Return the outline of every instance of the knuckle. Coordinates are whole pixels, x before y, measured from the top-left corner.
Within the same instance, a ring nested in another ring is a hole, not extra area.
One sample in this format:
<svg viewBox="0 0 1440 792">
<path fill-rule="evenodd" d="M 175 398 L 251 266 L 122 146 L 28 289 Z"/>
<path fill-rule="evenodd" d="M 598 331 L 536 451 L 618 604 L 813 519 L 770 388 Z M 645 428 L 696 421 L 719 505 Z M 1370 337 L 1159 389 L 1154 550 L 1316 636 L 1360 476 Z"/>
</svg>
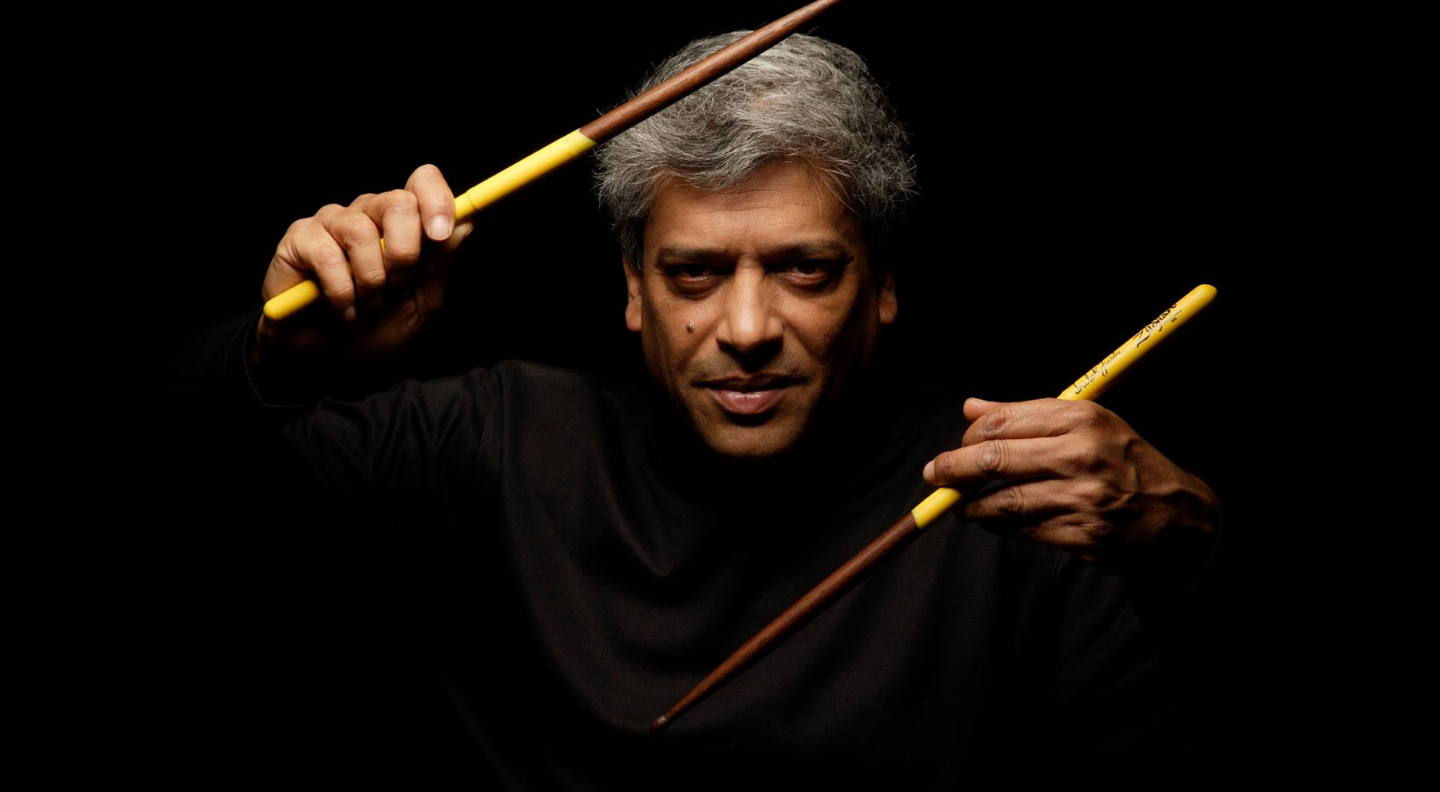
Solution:
<svg viewBox="0 0 1440 792">
<path fill-rule="evenodd" d="M 414 336 L 419 334 L 424 328 L 429 317 L 428 313 L 414 312 L 405 320 L 405 327 L 407 334 Z"/>
<path fill-rule="evenodd" d="M 348 262 L 345 256 L 334 244 L 330 243 L 322 246 L 312 247 L 309 259 L 317 272 L 332 273 L 340 274 L 345 272 L 348 267 Z"/>
<path fill-rule="evenodd" d="M 331 245 L 314 253 L 311 260 L 314 271 L 332 277 L 337 280 L 348 280 L 348 262 L 344 255 Z"/>
<path fill-rule="evenodd" d="M 441 176 L 441 171 L 437 166 L 432 163 L 426 163 L 416 168 L 412 175 L 417 176 Z"/>
<path fill-rule="evenodd" d="M 333 245 L 332 238 L 321 221 L 313 219 L 308 219 L 294 225 L 293 234 L 289 239 L 299 247 L 306 249 L 314 249 L 328 245 Z"/>
<path fill-rule="evenodd" d="M 1088 472 L 1095 472 L 1103 469 L 1106 465 L 1106 455 L 1100 446 L 1093 444 L 1081 444 L 1077 450 L 1076 461 L 1082 470 Z"/>
<path fill-rule="evenodd" d="M 387 211 L 392 213 L 411 214 L 418 210 L 418 200 L 414 193 L 407 190 L 399 189 L 386 193 L 384 197 L 387 202 Z"/>
<path fill-rule="evenodd" d="M 376 236 L 375 226 L 364 214 L 357 212 L 349 212 L 336 224 L 347 240 L 353 243 L 364 241 L 371 237 Z"/>
<path fill-rule="evenodd" d="M 1005 517 L 1014 518 L 1020 517 L 1024 512 L 1024 496 L 1020 488 L 1016 486 L 1009 486 L 997 491 L 997 511 Z"/>
<path fill-rule="evenodd" d="M 998 476 L 1003 474 L 1006 469 L 1008 451 L 1007 444 L 1002 441 L 990 441 L 983 444 L 977 461 L 980 471 L 987 476 Z"/>
<path fill-rule="evenodd" d="M 1104 424 L 1104 408 L 1092 401 L 1074 401 L 1075 425 L 1082 428 L 1093 428 Z"/>
<path fill-rule="evenodd" d="M 287 263 L 292 263 L 297 256 L 295 254 L 295 233 L 292 226 L 292 231 L 287 231 L 286 235 L 282 237 L 277 244 L 272 257 L 271 269 L 273 270 L 277 261 L 283 261 Z"/>
<path fill-rule="evenodd" d="M 994 410 L 983 417 L 981 429 L 982 433 L 986 437 L 994 436 L 1000 433 L 1011 420 L 1010 408 L 1007 407 Z"/>
<path fill-rule="evenodd" d="M 956 468 L 953 458 L 953 452 L 946 452 L 939 455 L 934 459 L 935 473 L 938 479 L 943 480 L 947 480 L 953 477 Z"/>
<path fill-rule="evenodd" d="M 1082 536 L 1086 545 L 1097 548 L 1115 546 L 1119 544 L 1123 536 L 1104 521 L 1096 519 L 1084 519 L 1075 526 L 1076 532 Z"/>
<path fill-rule="evenodd" d="M 401 270 L 411 268 L 419 262 L 421 251 L 418 246 L 406 243 L 387 243 L 385 251 L 387 266 Z"/>
<path fill-rule="evenodd" d="M 364 287 L 367 291 L 377 289 L 383 286 L 386 282 L 386 276 L 382 269 L 374 271 L 356 273 L 355 278 L 357 285 Z"/>
<path fill-rule="evenodd" d="M 1104 466 L 1104 455 L 1098 446 L 1088 443 L 1078 443 L 1071 447 L 1066 457 L 1066 472 L 1072 476 L 1096 472 Z"/>
<path fill-rule="evenodd" d="M 1075 484 L 1075 493 L 1080 502 L 1091 509 L 1102 508 L 1112 499 L 1109 489 L 1104 483 L 1097 480 L 1085 480 Z"/>
<path fill-rule="evenodd" d="M 1029 539 L 1040 543 L 1058 547 L 1067 548 L 1071 546 L 1071 542 L 1067 541 L 1067 535 L 1065 531 L 1059 529 L 1047 522 L 1031 526 L 1026 526 L 1021 529 L 1021 533 Z"/>
<path fill-rule="evenodd" d="M 342 309 L 347 307 L 353 303 L 355 294 L 353 285 L 347 281 L 331 289 L 326 290 L 326 298 L 335 309 Z"/>
</svg>

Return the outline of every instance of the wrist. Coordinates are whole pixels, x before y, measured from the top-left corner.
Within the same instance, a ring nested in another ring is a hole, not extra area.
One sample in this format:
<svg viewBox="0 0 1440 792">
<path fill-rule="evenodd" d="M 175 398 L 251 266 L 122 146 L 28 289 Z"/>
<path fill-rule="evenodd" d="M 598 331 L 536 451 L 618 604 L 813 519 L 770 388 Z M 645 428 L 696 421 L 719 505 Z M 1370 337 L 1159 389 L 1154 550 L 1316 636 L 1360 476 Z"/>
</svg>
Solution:
<svg viewBox="0 0 1440 792">
<path fill-rule="evenodd" d="M 1209 486 L 1199 479 L 1187 474 L 1185 485 L 1169 498 L 1174 506 L 1165 522 L 1142 546 L 1137 548 L 1120 574 L 1132 588 L 1146 598 L 1157 601 L 1170 601 L 1183 595 L 1196 584 L 1212 558 L 1219 534 L 1220 512 L 1218 500 Z"/>
<path fill-rule="evenodd" d="M 332 363 L 321 358 L 305 359 L 283 341 L 276 338 L 276 328 L 262 314 L 256 324 L 254 333 L 249 337 L 245 356 L 247 377 L 262 403 L 280 406 L 302 404 L 315 401 L 322 396 L 334 376 Z"/>
</svg>

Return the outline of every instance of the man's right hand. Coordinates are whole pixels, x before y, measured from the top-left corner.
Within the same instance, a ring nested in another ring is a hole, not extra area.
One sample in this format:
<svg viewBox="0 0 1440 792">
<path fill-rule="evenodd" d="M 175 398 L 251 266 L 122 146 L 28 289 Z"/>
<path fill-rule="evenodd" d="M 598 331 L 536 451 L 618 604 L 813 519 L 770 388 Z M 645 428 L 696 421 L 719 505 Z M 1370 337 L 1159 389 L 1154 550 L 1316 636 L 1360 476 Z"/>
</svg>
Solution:
<svg viewBox="0 0 1440 792">
<path fill-rule="evenodd" d="M 390 357 L 408 345 L 439 309 L 455 250 L 474 227 L 471 219 L 454 224 L 454 195 L 437 167 L 425 164 L 412 173 L 404 189 L 357 197 L 347 208 L 332 204 L 291 225 L 277 247 L 261 289 L 266 301 L 313 275 L 323 293 L 320 301 L 277 323 L 261 316 L 249 361 L 252 377 L 279 359 L 292 363 L 321 359 L 376 359 Z"/>
</svg>

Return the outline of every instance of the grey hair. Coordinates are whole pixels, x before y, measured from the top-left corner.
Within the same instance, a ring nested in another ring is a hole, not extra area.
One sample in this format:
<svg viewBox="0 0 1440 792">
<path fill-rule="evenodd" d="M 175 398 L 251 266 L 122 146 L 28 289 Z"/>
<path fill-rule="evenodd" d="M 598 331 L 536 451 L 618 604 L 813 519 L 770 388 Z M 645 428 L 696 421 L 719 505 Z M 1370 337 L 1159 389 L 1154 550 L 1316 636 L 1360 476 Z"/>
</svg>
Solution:
<svg viewBox="0 0 1440 792">
<path fill-rule="evenodd" d="M 742 183 L 763 165 L 775 162 L 800 162 L 812 168 L 859 221 L 871 263 L 878 271 L 888 267 L 888 240 L 915 188 L 914 164 L 906 150 L 909 136 L 860 57 L 846 47 L 814 36 L 794 34 L 745 64 L 599 147 L 595 189 L 628 260 L 637 270 L 643 265 L 643 232 L 656 196 L 673 178 L 706 190 L 722 191 Z M 643 92 L 747 33 L 738 31 L 695 40 L 661 64 L 636 92 Z"/>
</svg>

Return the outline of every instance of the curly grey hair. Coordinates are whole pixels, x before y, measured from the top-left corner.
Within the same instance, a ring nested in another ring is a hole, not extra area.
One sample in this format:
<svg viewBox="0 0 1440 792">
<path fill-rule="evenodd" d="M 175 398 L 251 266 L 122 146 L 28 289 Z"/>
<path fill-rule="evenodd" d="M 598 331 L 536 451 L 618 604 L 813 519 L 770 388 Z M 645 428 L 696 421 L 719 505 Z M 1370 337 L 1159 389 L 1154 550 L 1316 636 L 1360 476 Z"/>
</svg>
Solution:
<svg viewBox="0 0 1440 792">
<path fill-rule="evenodd" d="M 780 161 L 801 161 L 816 171 L 859 221 L 872 265 L 879 271 L 888 267 L 888 238 L 915 189 L 914 165 L 905 148 L 909 137 L 861 58 L 848 48 L 814 36 L 794 34 L 738 68 L 599 147 L 595 187 L 628 261 L 639 270 L 643 261 L 643 232 L 656 195 L 673 178 L 704 189 L 720 191 L 740 184 L 764 164 Z M 751 31 L 738 31 L 695 40 L 660 65 L 635 93 L 643 92 Z"/>
</svg>

